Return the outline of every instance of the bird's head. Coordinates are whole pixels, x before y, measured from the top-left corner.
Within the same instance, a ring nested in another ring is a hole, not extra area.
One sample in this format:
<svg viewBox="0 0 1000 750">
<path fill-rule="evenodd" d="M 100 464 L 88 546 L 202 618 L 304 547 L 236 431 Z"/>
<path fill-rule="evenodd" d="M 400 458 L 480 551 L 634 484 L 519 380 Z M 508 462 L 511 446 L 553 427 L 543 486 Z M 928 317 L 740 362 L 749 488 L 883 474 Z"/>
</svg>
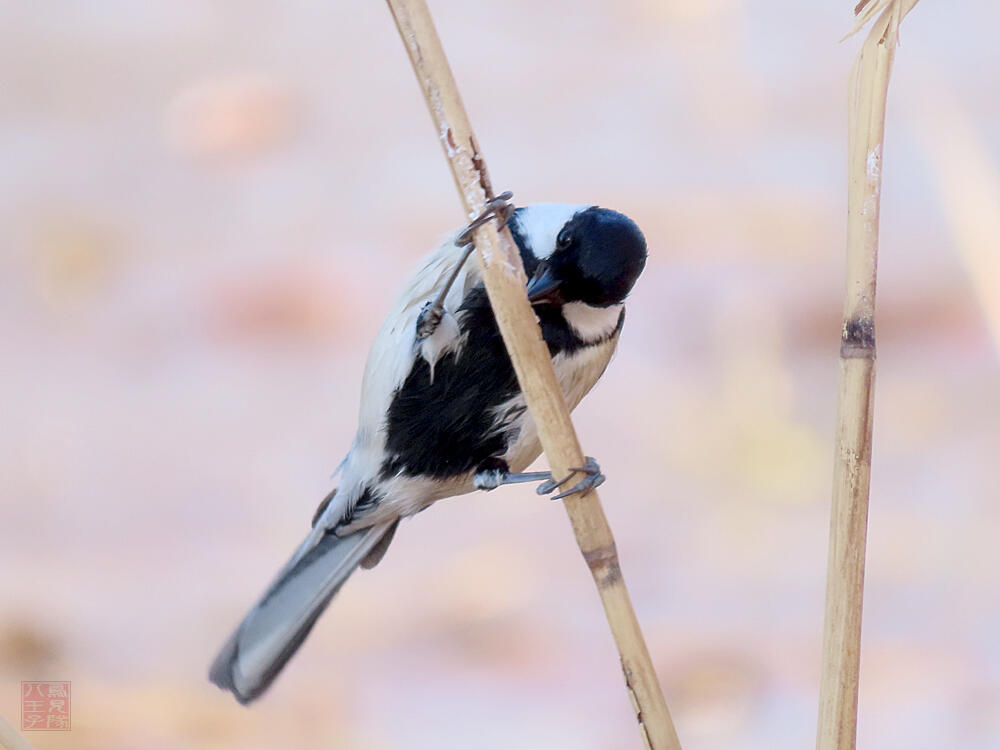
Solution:
<svg viewBox="0 0 1000 750">
<path fill-rule="evenodd" d="M 536 232 L 532 238 L 532 252 L 539 262 L 533 271 L 527 290 L 532 305 L 561 305 L 578 301 L 593 307 L 607 307 L 622 303 L 644 268 L 647 253 L 645 238 L 636 224 L 626 216 L 613 210 L 592 206 L 581 207 L 559 226 L 548 221 L 548 234 Z M 522 225 L 541 217 L 525 216 Z"/>
</svg>

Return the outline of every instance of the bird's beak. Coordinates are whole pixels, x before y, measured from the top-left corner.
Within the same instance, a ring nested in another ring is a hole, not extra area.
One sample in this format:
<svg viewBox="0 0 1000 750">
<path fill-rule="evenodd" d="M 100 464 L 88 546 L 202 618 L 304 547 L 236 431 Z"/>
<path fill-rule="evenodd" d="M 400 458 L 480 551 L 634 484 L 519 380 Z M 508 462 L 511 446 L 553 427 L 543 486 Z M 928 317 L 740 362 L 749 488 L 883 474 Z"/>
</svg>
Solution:
<svg viewBox="0 0 1000 750">
<path fill-rule="evenodd" d="M 559 287 L 561 282 L 555 277 L 547 263 L 539 263 L 534 275 L 528 283 L 527 290 L 528 299 L 533 304 L 558 304 L 564 301 Z"/>
</svg>

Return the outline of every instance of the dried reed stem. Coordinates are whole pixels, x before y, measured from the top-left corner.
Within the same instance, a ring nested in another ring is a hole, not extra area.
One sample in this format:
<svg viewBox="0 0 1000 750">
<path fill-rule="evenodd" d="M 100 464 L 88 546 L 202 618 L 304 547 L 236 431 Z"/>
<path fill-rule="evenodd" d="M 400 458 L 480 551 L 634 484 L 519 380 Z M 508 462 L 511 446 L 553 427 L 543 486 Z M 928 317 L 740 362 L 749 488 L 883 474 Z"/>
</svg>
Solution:
<svg viewBox="0 0 1000 750">
<path fill-rule="evenodd" d="M 4 750 L 34 750 L 34 747 L 0 714 L 0 747 Z"/>
<path fill-rule="evenodd" d="M 849 750 L 855 748 L 856 736 L 861 628 L 871 457 L 875 355 L 874 312 L 885 109 L 890 73 L 898 37 L 899 22 L 918 0 L 884 0 L 860 3 L 856 10 L 861 24 L 881 11 L 853 67 L 849 87 L 849 157 L 847 279 L 841 347 L 836 443 L 817 740 L 817 750 Z"/>
<path fill-rule="evenodd" d="M 573 466 L 583 466 L 584 457 L 539 328 L 525 292 L 526 280 L 518 250 L 507 228 L 498 234 L 493 221 L 475 231 L 475 245 L 489 299 L 529 408 L 538 427 L 540 439 L 554 476 L 565 476 Z M 652 750 L 679 750 L 680 746 L 620 570 L 614 539 L 595 490 L 583 496 L 573 495 L 564 500 L 581 551 L 593 575 L 620 654 L 627 687 L 645 743 Z M 481 213 L 490 184 L 486 168 L 425 0 L 387 0 L 422 90 L 469 219 Z"/>
</svg>

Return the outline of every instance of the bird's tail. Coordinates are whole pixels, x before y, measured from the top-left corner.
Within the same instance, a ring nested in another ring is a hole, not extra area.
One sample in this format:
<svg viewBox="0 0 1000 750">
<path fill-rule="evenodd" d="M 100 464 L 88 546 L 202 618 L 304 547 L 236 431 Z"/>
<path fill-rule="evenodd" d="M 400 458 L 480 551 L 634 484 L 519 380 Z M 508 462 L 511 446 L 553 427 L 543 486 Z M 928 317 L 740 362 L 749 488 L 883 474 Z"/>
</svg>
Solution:
<svg viewBox="0 0 1000 750">
<path fill-rule="evenodd" d="M 345 581 L 388 532 L 395 531 L 391 522 L 358 531 L 348 536 L 338 537 L 331 530 L 316 537 L 317 529 L 303 544 L 227 641 L 211 666 L 209 676 L 218 687 L 231 691 L 240 703 L 247 704 L 264 692 L 302 643 L 319 617 Z"/>
</svg>

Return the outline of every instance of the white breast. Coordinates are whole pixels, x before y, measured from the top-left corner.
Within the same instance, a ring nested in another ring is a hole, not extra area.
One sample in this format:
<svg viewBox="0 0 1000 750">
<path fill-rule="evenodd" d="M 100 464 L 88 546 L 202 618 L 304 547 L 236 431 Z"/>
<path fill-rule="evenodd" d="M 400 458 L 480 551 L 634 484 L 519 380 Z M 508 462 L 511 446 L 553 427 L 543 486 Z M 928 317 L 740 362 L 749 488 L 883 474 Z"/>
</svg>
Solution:
<svg viewBox="0 0 1000 750">
<path fill-rule="evenodd" d="M 602 340 L 611 335 L 617 326 L 623 307 L 622 303 L 605 307 L 596 307 L 580 302 L 569 302 L 562 307 L 563 316 L 576 335 L 584 342 L 593 342 Z"/>
<path fill-rule="evenodd" d="M 574 409 L 591 389 L 606 369 L 616 348 L 618 337 L 616 335 L 599 344 L 587 347 L 570 354 L 559 353 L 552 359 L 557 378 L 570 410 Z M 536 425 L 531 415 L 526 410 L 516 440 L 512 442 L 503 458 L 513 472 L 521 472 L 540 455 L 541 449 Z M 503 413 L 511 408 L 525 407 L 524 395 L 519 395 L 499 407 L 498 413 Z"/>
</svg>

